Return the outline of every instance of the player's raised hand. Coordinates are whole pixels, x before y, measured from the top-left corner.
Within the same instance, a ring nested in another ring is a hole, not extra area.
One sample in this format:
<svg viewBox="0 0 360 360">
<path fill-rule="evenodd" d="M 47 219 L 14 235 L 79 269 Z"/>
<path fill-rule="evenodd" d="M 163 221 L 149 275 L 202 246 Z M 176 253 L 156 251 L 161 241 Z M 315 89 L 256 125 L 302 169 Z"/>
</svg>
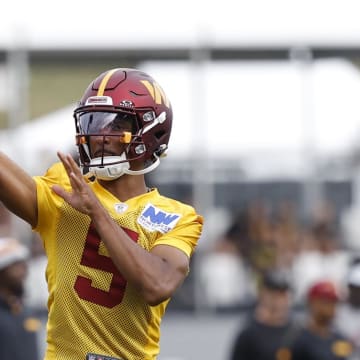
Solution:
<svg viewBox="0 0 360 360">
<path fill-rule="evenodd" d="M 58 156 L 63 164 L 69 178 L 70 183 L 73 190 L 69 192 L 59 185 L 53 185 L 52 189 L 55 193 L 61 197 L 68 203 L 77 210 L 85 214 L 90 215 L 100 204 L 98 200 L 95 195 L 86 182 L 81 172 L 79 167 L 73 158 L 70 154 L 64 154 L 58 151 Z"/>
</svg>

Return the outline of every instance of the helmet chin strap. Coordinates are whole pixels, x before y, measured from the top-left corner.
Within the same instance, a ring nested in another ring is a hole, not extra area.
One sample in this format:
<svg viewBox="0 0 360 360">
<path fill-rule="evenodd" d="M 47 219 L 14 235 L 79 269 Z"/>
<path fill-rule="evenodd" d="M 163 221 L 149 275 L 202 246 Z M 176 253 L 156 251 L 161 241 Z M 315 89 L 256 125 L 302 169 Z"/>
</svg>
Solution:
<svg viewBox="0 0 360 360">
<path fill-rule="evenodd" d="M 98 179 L 105 180 L 114 180 L 125 174 L 125 170 L 130 167 L 129 163 L 126 160 L 126 156 L 124 153 L 120 156 L 108 156 L 95 158 L 91 159 L 89 170 L 87 176 L 90 177 L 94 176 Z M 108 163 L 112 163 L 115 162 L 120 162 L 112 165 L 105 165 Z"/>
<path fill-rule="evenodd" d="M 124 170 L 124 173 L 131 175 L 140 175 L 148 173 L 152 171 L 159 166 L 160 162 L 160 158 L 154 154 L 155 160 L 152 164 L 141 170 L 132 170 L 128 169 Z"/>
<path fill-rule="evenodd" d="M 95 158 L 91 160 L 89 170 L 89 172 L 85 175 L 90 178 L 90 177 L 94 176 L 98 179 L 109 181 L 114 180 L 120 177 L 125 174 L 132 175 L 140 175 L 148 173 L 157 168 L 160 163 L 159 157 L 155 155 L 155 161 L 150 165 L 143 169 L 139 170 L 130 170 L 130 165 L 128 161 L 126 161 L 126 156 L 124 152 L 121 156 L 108 156 Z M 112 165 L 106 165 L 106 163 L 112 163 L 115 162 L 120 162 Z"/>
</svg>

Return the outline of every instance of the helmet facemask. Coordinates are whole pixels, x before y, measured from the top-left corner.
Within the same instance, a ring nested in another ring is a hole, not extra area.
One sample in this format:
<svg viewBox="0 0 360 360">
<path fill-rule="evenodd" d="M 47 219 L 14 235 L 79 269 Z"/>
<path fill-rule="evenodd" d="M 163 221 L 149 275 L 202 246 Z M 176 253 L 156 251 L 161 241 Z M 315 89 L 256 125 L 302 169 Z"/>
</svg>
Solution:
<svg viewBox="0 0 360 360">
<path fill-rule="evenodd" d="M 105 111 L 108 109 L 86 110 L 82 111 L 79 109 L 74 113 L 76 124 L 77 133 L 76 137 L 80 158 L 80 166 L 87 177 L 95 177 L 102 180 L 114 180 L 125 174 L 134 175 L 139 175 L 147 173 L 156 168 L 159 164 L 159 158 L 165 151 L 164 147 L 160 148 L 158 154 L 154 153 L 150 160 L 144 158 L 147 149 L 142 136 L 158 124 L 163 122 L 166 118 L 166 114 L 162 113 L 158 118 L 154 118 L 143 128 L 139 127 L 136 114 L 132 112 L 124 111 Z M 144 166 L 141 170 L 130 170 L 130 166 L 137 160 L 143 160 Z M 120 151 L 118 152 L 114 151 L 114 141 L 116 138 L 123 146 L 115 145 Z M 150 112 L 145 112 L 144 116 L 150 117 Z"/>
</svg>

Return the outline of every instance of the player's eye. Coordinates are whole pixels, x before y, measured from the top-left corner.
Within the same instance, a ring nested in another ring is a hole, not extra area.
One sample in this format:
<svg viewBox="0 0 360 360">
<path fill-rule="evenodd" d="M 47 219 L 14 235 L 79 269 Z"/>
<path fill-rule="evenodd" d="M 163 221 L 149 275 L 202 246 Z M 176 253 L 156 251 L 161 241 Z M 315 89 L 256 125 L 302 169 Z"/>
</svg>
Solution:
<svg viewBox="0 0 360 360">
<path fill-rule="evenodd" d="M 119 116 L 115 118 L 109 125 L 110 130 L 115 131 L 119 131 L 124 132 L 124 131 L 128 132 L 132 132 L 132 124 L 130 119 L 125 119 L 122 117 Z"/>
</svg>

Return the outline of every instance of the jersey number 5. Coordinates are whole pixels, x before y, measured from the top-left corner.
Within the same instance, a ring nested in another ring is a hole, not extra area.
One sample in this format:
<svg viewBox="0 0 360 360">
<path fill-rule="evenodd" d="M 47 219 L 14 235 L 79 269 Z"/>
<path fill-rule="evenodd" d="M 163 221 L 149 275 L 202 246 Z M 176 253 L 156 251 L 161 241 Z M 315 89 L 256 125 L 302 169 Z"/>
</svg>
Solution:
<svg viewBox="0 0 360 360">
<path fill-rule="evenodd" d="M 108 291 L 103 290 L 92 286 L 92 280 L 83 276 L 78 275 L 74 286 L 75 290 L 80 298 L 99 305 L 110 308 L 120 304 L 123 298 L 127 283 L 125 279 L 117 269 L 110 257 L 99 254 L 99 249 L 101 240 L 94 226 L 91 224 L 89 228 L 81 261 L 81 265 L 111 273 L 112 277 L 111 283 Z M 138 238 L 138 234 L 128 229 L 122 228 L 133 241 L 137 242 Z"/>
</svg>

